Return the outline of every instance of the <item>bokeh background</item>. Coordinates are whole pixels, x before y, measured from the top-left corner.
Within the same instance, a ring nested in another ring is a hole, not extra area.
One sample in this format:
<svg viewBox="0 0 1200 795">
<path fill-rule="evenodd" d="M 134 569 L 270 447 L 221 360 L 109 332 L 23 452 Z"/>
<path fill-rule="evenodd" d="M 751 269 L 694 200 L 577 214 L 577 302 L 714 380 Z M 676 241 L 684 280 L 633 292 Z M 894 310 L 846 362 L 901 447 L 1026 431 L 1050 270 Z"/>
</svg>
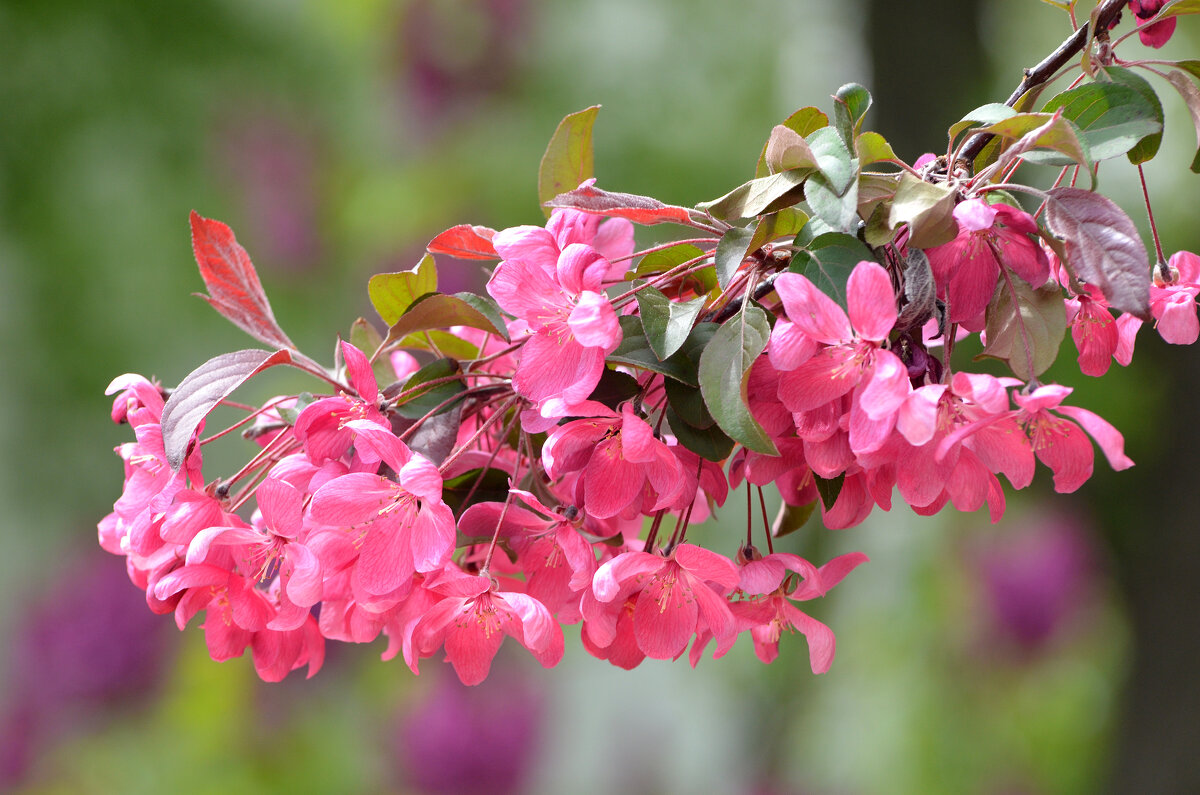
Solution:
<svg viewBox="0 0 1200 795">
<path fill-rule="evenodd" d="M 1051 496 L 1045 471 L 997 527 L 976 515 L 919 519 L 902 507 L 836 534 L 811 525 L 781 546 L 817 560 L 860 549 L 873 559 L 812 610 L 838 633 L 839 655 L 830 674 L 813 677 L 801 638 L 785 638 L 781 659 L 764 668 L 743 640 L 727 658 L 617 670 L 584 654 L 569 629 L 565 662 L 546 672 L 521 654 L 502 654 L 486 684 L 467 690 L 434 658 L 417 679 L 399 662 L 380 663 L 379 648 L 334 648 L 317 678 L 262 685 L 247 660 L 211 663 L 196 625 L 179 634 L 169 618 L 152 616 L 118 560 L 97 549 L 94 525 L 120 493 L 121 464 L 111 451 L 129 432 L 110 423 L 103 388 L 119 372 L 141 372 L 173 385 L 204 359 L 250 342 L 200 300 L 186 222 L 189 209 L 229 222 L 252 255 L 282 325 L 303 349 L 325 361 L 356 316 L 372 317 L 364 284 L 371 273 L 411 267 L 430 236 L 454 223 L 537 224 L 536 168 L 546 142 L 563 114 L 602 103 L 596 134 L 597 173 L 603 185 L 687 205 L 718 196 L 748 178 L 770 128 L 801 105 L 825 106 L 841 82 L 863 82 L 877 97 L 869 120 L 908 159 L 942 144 L 945 128 L 973 106 L 1004 98 L 1029 67 L 1070 32 L 1060 12 L 1036 0 L 743 0 L 245 0 L 3 1 L 0 14 L 0 432 L 0 791 L 40 793 L 262 792 L 517 793 L 1055 793 L 1200 791 L 1200 676 L 1197 415 L 1200 351 L 1166 346 L 1144 328 L 1132 367 L 1091 383 L 1076 370 L 1068 341 L 1053 376 L 1123 430 L 1136 468 L 1115 477 L 1100 459 L 1094 479 L 1071 498 Z M 1170 119 L 1164 150 L 1146 170 L 1167 249 L 1200 247 L 1196 217 L 1200 178 L 1187 171 L 1196 140 L 1179 98 L 1158 82 Z M 1133 169 L 1113 161 L 1100 178 L 1144 227 Z M 1199 26 L 1187 20 L 1164 53 L 1182 58 L 1200 51 Z M 479 271 L 461 263 L 441 269 L 443 285 L 478 285 Z M 742 520 L 737 496 L 724 517 L 731 534 Z M 1149 55 L 1132 41 L 1127 57 Z"/>
</svg>

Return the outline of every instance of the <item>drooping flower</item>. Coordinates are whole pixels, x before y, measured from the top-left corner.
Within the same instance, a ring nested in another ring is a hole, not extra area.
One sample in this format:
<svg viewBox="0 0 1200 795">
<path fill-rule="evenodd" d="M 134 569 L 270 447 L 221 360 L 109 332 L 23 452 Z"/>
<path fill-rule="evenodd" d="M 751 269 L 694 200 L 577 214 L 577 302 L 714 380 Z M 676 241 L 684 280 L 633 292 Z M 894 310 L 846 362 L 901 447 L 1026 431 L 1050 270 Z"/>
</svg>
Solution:
<svg viewBox="0 0 1200 795">
<path fill-rule="evenodd" d="M 971 330 L 982 330 L 984 311 L 991 300 L 1002 268 L 1008 268 L 1036 289 L 1045 283 L 1050 275 L 1049 263 L 1043 251 L 1034 241 L 1037 231 L 1036 223 L 1028 213 L 1003 203 L 990 204 L 980 199 L 970 199 L 957 204 L 952 213 L 960 231 L 953 241 L 925 250 L 937 285 L 937 295 L 948 303 L 950 322 L 963 324 Z"/>
<path fill-rule="evenodd" d="M 1147 25 L 1148 21 L 1155 17 L 1165 4 L 1166 0 L 1130 0 L 1130 8 L 1137 20 L 1139 38 L 1144 45 L 1160 49 L 1171 37 L 1176 29 L 1177 17 L 1169 17 L 1160 21 Z"/>
<path fill-rule="evenodd" d="M 429 656 L 444 645 L 447 658 L 464 685 L 477 685 L 486 678 L 493 659 L 506 635 L 511 636 L 528 649 L 544 667 L 553 667 L 559 662 L 564 650 L 562 630 L 543 604 L 526 594 L 501 590 L 489 577 L 469 574 L 449 565 L 429 585 L 429 589 L 445 597 L 431 608 L 414 628 L 413 643 L 421 656 Z"/>
</svg>

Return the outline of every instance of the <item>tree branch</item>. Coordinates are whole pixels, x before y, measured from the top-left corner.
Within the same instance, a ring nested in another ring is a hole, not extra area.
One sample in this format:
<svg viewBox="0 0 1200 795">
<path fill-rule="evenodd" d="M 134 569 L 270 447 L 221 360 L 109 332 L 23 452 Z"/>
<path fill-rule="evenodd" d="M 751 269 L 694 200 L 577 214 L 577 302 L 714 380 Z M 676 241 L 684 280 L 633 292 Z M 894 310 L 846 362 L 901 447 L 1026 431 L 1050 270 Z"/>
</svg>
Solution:
<svg viewBox="0 0 1200 795">
<path fill-rule="evenodd" d="M 1012 108 L 1027 91 L 1050 80 L 1069 60 L 1082 51 L 1091 39 L 1089 23 L 1085 23 L 1048 56 L 1034 67 L 1025 71 L 1025 77 L 1004 103 Z M 1098 28 L 1105 31 L 1118 20 L 1129 0 L 1103 0 L 1094 14 Z M 977 134 L 970 139 L 962 150 L 961 157 L 969 163 L 973 162 L 993 136 L 989 134 Z"/>
</svg>

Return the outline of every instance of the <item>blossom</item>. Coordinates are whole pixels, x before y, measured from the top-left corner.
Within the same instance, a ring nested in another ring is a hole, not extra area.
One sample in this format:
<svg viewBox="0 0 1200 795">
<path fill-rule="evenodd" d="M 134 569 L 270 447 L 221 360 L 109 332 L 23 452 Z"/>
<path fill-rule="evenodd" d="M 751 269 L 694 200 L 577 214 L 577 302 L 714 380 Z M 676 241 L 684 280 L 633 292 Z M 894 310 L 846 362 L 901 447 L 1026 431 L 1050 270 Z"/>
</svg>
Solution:
<svg viewBox="0 0 1200 795">
<path fill-rule="evenodd" d="M 601 378 L 605 357 L 615 350 L 622 336 L 614 309 L 603 292 L 603 283 L 615 268 L 593 243 L 622 256 L 628 254 L 623 238 L 599 239 L 599 228 L 582 217 L 582 212 L 554 212 L 546 229 L 524 226 L 499 231 L 491 241 L 503 259 L 496 267 L 486 289 L 503 309 L 527 323 L 530 335 L 525 339 L 513 380 L 514 390 L 534 402 L 542 418 L 562 417 L 587 399 Z M 583 239 L 593 230 L 597 237 Z M 627 246 L 632 251 L 632 237 Z"/>
<path fill-rule="evenodd" d="M 389 431 L 363 420 L 349 422 L 348 428 L 356 434 L 355 445 L 373 450 L 396 474 L 396 479 L 366 472 L 352 472 L 328 481 L 313 493 L 310 512 L 315 522 L 354 533 L 359 556 L 355 565 L 355 583 L 367 594 L 382 596 L 411 588 L 412 575 L 417 571 L 426 572 L 441 568 L 454 549 L 455 529 L 453 514 L 442 500 L 442 478 L 436 467 L 421 455 L 414 453 Z"/>
<path fill-rule="evenodd" d="M 1002 268 L 1007 267 L 1036 289 L 1050 277 L 1049 261 L 1031 236 L 1037 234 L 1037 225 L 1029 214 L 1003 203 L 990 204 L 980 199 L 970 199 L 955 206 L 953 214 L 960 231 L 953 241 L 925 250 L 937 285 L 937 296 L 948 302 L 949 322 L 966 324 L 972 331 L 982 329 L 984 311 L 991 300 Z"/>
<path fill-rule="evenodd" d="M 831 403 L 852 392 L 848 430 L 850 451 L 876 450 L 885 440 L 895 422 L 895 413 L 911 388 L 905 367 L 899 358 L 884 346 L 897 317 L 893 287 L 886 271 L 876 263 L 861 261 L 847 280 L 847 313 L 803 275 L 783 273 L 775 283 L 789 320 L 807 336 L 826 345 L 803 363 L 779 377 L 778 396 L 793 414 L 828 408 Z"/>
<path fill-rule="evenodd" d="M 311 460 L 315 463 L 339 459 L 347 452 L 353 439 L 353 433 L 345 427 L 348 422 L 358 419 L 371 421 L 382 427 L 391 427 L 377 407 L 379 390 L 372 366 L 364 353 L 350 343 L 342 341 L 341 349 L 346 364 L 347 378 L 358 397 L 342 394 L 318 400 L 305 407 L 297 418 L 293 429 L 296 439 L 302 443 Z"/>
<path fill-rule="evenodd" d="M 1130 8 L 1137 20 L 1139 38 L 1144 45 L 1160 49 L 1173 35 L 1177 21 L 1177 17 L 1169 17 L 1160 21 L 1147 25 L 1146 22 L 1155 17 L 1165 4 L 1166 0 L 1130 0 Z"/>
<path fill-rule="evenodd" d="M 497 584 L 486 576 L 466 574 L 455 567 L 446 567 L 428 588 L 444 597 L 429 610 L 414 629 L 413 642 L 423 657 L 444 646 L 447 658 L 464 685 L 477 685 L 486 678 L 493 659 L 506 635 L 511 636 L 528 649 L 546 667 L 553 667 L 561 658 L 563 651 L 562 630 L 542 603 L 526 594 L 499 590 Z"/>
<path fill-rule="evenodd" d="M 678 545 L 667 557 L 640 551 L 623 552 L 602 565 L 593 577 L 592 592 L 594 599 L 583 601 L 585 628 L 592 643 L 599 647 L 607 647 L 617 639 L 617 626 L 620 614 L 630 599 L 635 599 L 630 616 L 638 648 L 647 656 L 657 659 L 674 659 L 682 653 L 693 636 L 701 632 L 722 640 L 734 632 L 734 621 L 724 597 L 737 586 L 738 572 L 729 559 L 701 547 L 685 543 Z"/>
</svg>

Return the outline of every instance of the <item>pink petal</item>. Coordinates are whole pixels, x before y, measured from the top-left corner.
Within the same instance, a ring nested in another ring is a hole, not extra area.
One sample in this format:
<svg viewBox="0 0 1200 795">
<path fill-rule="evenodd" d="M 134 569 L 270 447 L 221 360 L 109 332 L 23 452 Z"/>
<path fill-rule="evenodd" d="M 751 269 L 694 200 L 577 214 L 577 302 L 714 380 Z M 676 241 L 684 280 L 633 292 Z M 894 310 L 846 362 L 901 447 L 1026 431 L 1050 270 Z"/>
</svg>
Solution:
<svg viewBox="0 0 1200 795">
<path fill-rule="evenodd" d="M 609 264 L 592 246 L 579 243 L 570 243 L 563 249 L 557 260 L 557 279 L 562 288 L 572 295 L 578 295 L 586 291 L 598 292 L 601 288 L 601 283 L 609 268 Z"/>
<path fill-rule="evenodd" d="M 308 547 L 299 543 L 289 543 L 285 550 L 285 568 L 290 570 L 286 585 L 287 598 L 297 605 L 307 608 L 320 601 L 322 594 L 322 570 L 320 561 Z"/>
<path fill-rule="evenodd" d="M 679 545 L 674 551 L 673 556 L 676 563 L 694 577 L 704 582 L 719 585 L 724 595 L 737 587 L 740 579 L 738 570 L 734 563 L 726 557 L 702 547 L 685 543 Z"/>
<path fill-rule="evenodd" d="M 471 605 L 464 612 L 463 619 L 447 630 L 445 640 L 446 655 L 464 685 L 471 686 L 479 684 L 485 680 L 490 670 L 490 666 L 504 638 L 504 627 L 513 620 L 497 610 L 485 615 L 476 605 Z"/>
<path fill-rule="evenodd" d="M 1101 417 L 1086 409 L 1072 406 L 1058 406 L 1057 412 L 1073 419 L 1096 441 L 1113 469 L 1119 471 L 1132 467 L 1135 463 L 1125 455 L 1123 435 L 1113 426 Z"/>
<path fill-rule="evenodd" d="M 856 386 L 861 377 L 861 369 L 855 358 L 853 350 L 844 346 L 826 347 L 794 370 L 780 374 L 778 397 L 791 412 L 804 412 L 823 406 L 849 392 Z"/>
<path fill-rule="evenodd" d="M 554 267 L 559 253 L 559 247 L 552 234 L 542 227 L 524 225 L 498 231 L 492 238 L 492 243 L 502 260 L 522 260 L 548 271 Z"/>
<path fill-rule="evenodd" d="M 596 449 L 589 462 L 584 474 L 585 507 L 589 514 L 601 519 L 615 516 L 625 510 L 639 495 L 645 482 L 645 474 L 641 465 L 628 462 L 624 457 L 620 448 L 619 439 L 614 438 L 603 441 Z"/>
<path fill-rule="evenodd" d="M 341 345 L 342 354 L 346 364 L 347 374 L 351 385 L 362 400 L 369 404 L 374 404 L 378 397 L 378 387 L 370 361 L 364 353 L 356 347 L 348 342 L 342 340 Z"/>
<path fill-rule="evenodd" d="M 673 564 L 669 565 L 651 580 L 638 596 L 634 614 L 634 628 L 639 647 L 649 657 L 656 659 L 674 659 L 682 653 L 696 630 L 698 617 L 698 606 L 691 587 Z"/>
<path fill-rule="evenodd" d="M 585 347 L 602 349 L 609 354 L 619 345 L 622 338 L 619 322 L 611 304 L 606 296 L 598 292 L 586 291 L 580 295 L 578 302 L 570 314 L 567 322 L 577 340 Z"/>
<path fill-rule="evenodd" d="M 786 568 L 776 555 L 759 560 L 749 561 L 742 566 L 739 584 L 739 588 L 748 595 L 762 595 L 773 592 L 779 588 L 786 573 Z"/>
<path fill-rule="evenodd" d="M 666 565 L 664 558 L 644 552 L 631 551 L 622 553 L 601 565 L 593 577 L 592 591 L 599 602 L 612 602 L 629 582 L 640 582 Z"/>
<path fill-rule="evenodd" d="M 879 350 L 874 352 L 870 369 L 866 373 L 866 383 L 859 395 L 859 403 L 870 418 L 874 420 L 880 420 L 895 414 L 911 391 L 911 383 L 908 377 L 906 368 L 899 358 L 889 351 Z"/>
<path fill-rule="evenodd" d="M 860 338 L 877 342 L 886 339 L 896 321 L 898 314 L 891 280 L 884 268 L 875 262 L 862 261 L 853 270 L 847 282 L 847 301 L 850 322 Z"/>
<path fill-rule="evenodd" d="M 971 199 L 958 203 L 953 210 L 953 216 L 960 230 L 971 233 L 988 230 L 993 227 L 998 210 L 997 208 L 980 199 Z"/>
<path fill-rule="evenodd" d="M 302 526 L 303 495 L 293 487 L 284 481 L 268 477 L 257 488 L 255 493 L 257 502 L 267 528 L 278 535 L 293 539 L 300 531 Z"/>
<path fill-rule="evenodd" d="M 1071 493 L 1078 489 L 1092 474 L 1094 453 L 1087 437 L 1079 426 L 1067 420 L 1047 417 L 1039 420 L 1034 435 L 1034 449 L 1037 457 L 1053 471 L 1055 490 L 1061 493 Z"/>
<path fill-rule="evenodd" d="M 788 319 L 803 332 L 817 341 L 832 344 L 848 341 L 852 336 L 850 320 L 840 306 L 817 288 L 805 277 L 798 274 L 783 273 L 776 279 L 775 288 L 783 303 Z"/>
<path fill-rule="evenodd" d="M 772 366 L 778 370 L 785 371 L 794 369 L 814 355 L 819 347 L 819 343 L 799 329 L 795 324 L 784 318 L 780 318 L 772 329 L 767 350 L 768 357 Z"/>
<path fill-rule="evenodd" d="M 821 622 L 814 619 L 790 604 L 785 604 L 783 609 L 786 617 L 795 628 L 805 636 L 809 649 L 811 670 L 815 674 L 821 674 L 828 671 L 834 658 L 836 647 L 835 637 L 831 629 Z"/>
</svg>

